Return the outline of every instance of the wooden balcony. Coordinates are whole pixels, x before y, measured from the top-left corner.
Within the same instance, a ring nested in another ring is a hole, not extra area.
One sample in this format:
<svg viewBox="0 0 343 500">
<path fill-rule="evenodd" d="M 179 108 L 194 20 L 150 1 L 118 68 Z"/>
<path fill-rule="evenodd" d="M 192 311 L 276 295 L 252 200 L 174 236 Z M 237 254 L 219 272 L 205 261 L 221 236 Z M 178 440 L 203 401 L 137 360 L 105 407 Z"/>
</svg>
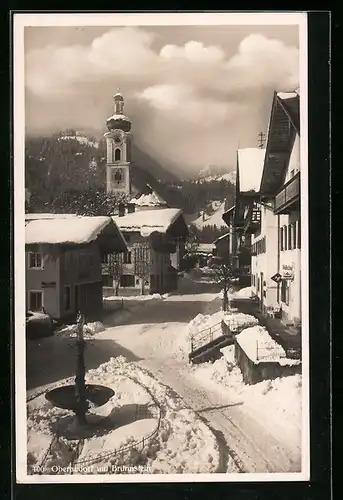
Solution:
<svg viewBox="0 0 343 500">
<path fill-rule="evenodd" d="M 300 201 L 300 172 L 299 172 L 286 183 L 275 197 L 274 209 L 274 213 L 278 215 L 281 214 L 288 214 L 292 210 L 299 207 Z"/>
</svg>

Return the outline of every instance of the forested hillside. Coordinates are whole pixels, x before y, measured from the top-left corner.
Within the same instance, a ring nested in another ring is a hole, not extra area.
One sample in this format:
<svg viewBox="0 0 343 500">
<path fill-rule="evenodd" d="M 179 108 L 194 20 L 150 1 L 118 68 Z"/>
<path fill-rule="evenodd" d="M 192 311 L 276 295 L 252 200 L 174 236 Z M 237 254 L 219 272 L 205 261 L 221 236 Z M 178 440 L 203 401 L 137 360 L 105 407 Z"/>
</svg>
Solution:
<svg viewBox="0 0 343 500">
<path fill-rule="evenodd" d="M 59 134 L 49 137 L 28 138 L 26 142 L 25 159 L 26 186 L 32 195 L 30 202 L 30 211 L 41 211 L 91 213 L 103 213 L 111 210 L 118 200 L 113 197 L 109 200 L 105 193 L 106 165 L 106 145 L 104 140 L 97 142 L 94 138 L 76 137 L 74 131 L 68 131 L 68 137 Z M 170 174 L 144 153 L 135 148 L 133 152 L 133 158 L 131 171 L 132 182 L 141 190 L 147 182 L 163 197 L 170 206 L 182 208 L 186 214 L 193 214 L 195 219 L 205 212 L 209 213 L 213 212 L 213 201 L 222 201 L 226 199 L 228 205 L 234 204 L 234 185 L 226 180 L 213 180 L 207 182 L 196 180 L 184 180 L 170 179 Z M 155 176 L 150 172 L 156 172 Z"/>
</svg>

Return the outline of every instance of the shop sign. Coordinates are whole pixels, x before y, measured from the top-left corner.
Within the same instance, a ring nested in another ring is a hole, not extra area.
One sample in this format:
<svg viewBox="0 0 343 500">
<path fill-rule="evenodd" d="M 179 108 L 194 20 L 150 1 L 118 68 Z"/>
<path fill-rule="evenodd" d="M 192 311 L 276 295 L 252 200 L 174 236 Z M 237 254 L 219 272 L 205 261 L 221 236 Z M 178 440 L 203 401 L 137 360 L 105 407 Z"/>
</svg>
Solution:
<svg viewBox="0 0 343 500">
<path fill-rule="evenodd" d="M 271 277 L 272 280 L 277 283 L 281 282 L 282 278 L 281 274 L 279 273 L 277 273 Z"/>
<path fill-rule="evenodd" d="M 293 263 L 291 264 L 282 264 L 281 269 L 281 271 L 282 279 L 289 280 L 294 280 L 294 265 Z"/>
<path fill-rule="evenodd" d="M 56 282 L 51 281 L 49 282 L 42 282 L 42 288 L 55 288 L 56 286 Z"/>
</svg>

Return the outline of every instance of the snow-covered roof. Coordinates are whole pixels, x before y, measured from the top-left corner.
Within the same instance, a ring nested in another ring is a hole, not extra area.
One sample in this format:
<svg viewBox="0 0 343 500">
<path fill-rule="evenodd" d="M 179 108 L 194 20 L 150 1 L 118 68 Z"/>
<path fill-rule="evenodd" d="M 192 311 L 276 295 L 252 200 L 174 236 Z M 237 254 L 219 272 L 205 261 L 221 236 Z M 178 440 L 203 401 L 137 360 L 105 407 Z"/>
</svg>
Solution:
<svg viewBox="0 0 343 500">
<path fill-rule="evenodd" d="M 56 219 L 60 218 L 64 219 L 78 216 L 75 214 L 65 214 L 45 213 L 28 213 L 26 214 L 25 215 L 25 220 L 31 220 L 50 219 Z"/>
<path fill-rule="evenodd" d="M 228 232 L 224 234 L 213 241 L 214 246 L 217 242 L 218 242 L 230 236 L 230 232 Z"/>
<path fill-rule="evenodd" d="M 121 231 L 128 232 L 140 232 L 142 236 L 146 237 L 155 232 L 165 233 L 169 228 L 182 214 L 182 210 L 174 208 L 167 208 L 158 210 L 151 209 L 129 213 L 123 216 L 113 216 L 112 218 L 117 224 Z"/>
<path fill-rule="evenodd" d="M 260 186 L 264 163 L 265 149 L 257 148 L 247 148 L 243 149 L 239 149 L 238 152 L 239 184 L 240 193 L 251 191 L 259 192 Z"/>
<path fill-rule="evenodd" d="M 265 327 L 257 325 L 252 327 L 246 328 L 242 332 L 235 336 L 235 339 L 240 346 L 251 360 L 256 364 L 262 361 L 278 361 L 282 358 L 286 358 L 286 354 L 281 345 L 276 342 L 269 334 Z"/>
<path fill-rule="evenodd" d="M 295 92 L 286 92 L 288 93 L 282 92 L 277 93 L 277 95 L 279 98 L 284 100 L 293 98 L 297 97 L 298 94 Z"/>
<path fill-rule="evenodd" d="M 147 194 L 143 194 L 138 198 L 134 198 L 129 202 L 136 205 L 137 206 L 151 207 L 162 206 L 166 206 L 167 208 L 167 203 L 154 191 L 151 193 Z"/>
<path fill-rule="evenodd" d="M 123 252 L 127 247 L 124 237 L 111 217 L 103 216 L 88 217 L 80 216 L 73 216 L 67 213 L 65 217 L 61 215 L 50 214 L 54 217 L 39 218 L 37 219 L 27 219 L 25 229 L 25 241 L 26 245 L 38 244 L 57 245 L 78 245 L 87 244 L 97 239 L 107 226 L 112 227 L 113 231 L 112 236 L 116 236 L 116 248 Z"/>
</svg>

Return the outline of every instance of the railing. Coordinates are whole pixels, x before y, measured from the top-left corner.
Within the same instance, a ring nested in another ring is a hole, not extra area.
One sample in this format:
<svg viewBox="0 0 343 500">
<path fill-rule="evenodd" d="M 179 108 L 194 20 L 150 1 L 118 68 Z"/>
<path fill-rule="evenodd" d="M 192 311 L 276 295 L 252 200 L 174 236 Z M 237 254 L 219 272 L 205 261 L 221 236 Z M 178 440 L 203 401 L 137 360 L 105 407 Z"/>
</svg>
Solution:
<svg viewBox="0 0 343 500">
<path fill-rule="evenodd" d="M 293 177 L 283 187 L 280 191 L 275 198 L 274 208 L 274 212 L 277 214 L 283 213 L 283 210 L 287 210 L 290 205 L 294 202 L 298 200 L 300 195 L 300 172 Z"/>
<path fill-rule="evenodd" d="M 80 438 L 76 446 L 76 452 L 73 459 L 69 465 L 71 474 L 73 474 L 73 469 L 77 469 L 81 467 L 88 466 L 110 459 L 134 449 L 140 448 L 144 450 L 145 446 L 157 435 L 160 429 L 163 416 L 163 411 L 159 403 L 149 388 L 143 385 L 136 377 L 128 376 L 128 377 L 143 388 L 148 393 L 152 400 L 151 405 L 145 405 L 145 414 L 141 415 L 136 410 L 136 420 L 151 417 L 155 412 L 158 416 L 156 425 L 152 432 L 145 436 L 132 441 L 128 444 L 125 444 L 118 448 L 105 452 L 95 453 L 94 455 L 90 454 L 87 458 L 77 460 L 76 456 L 80 456 L 84 443 L 83 439 Z M 55 443 L 58 442 L 60 437 L 58 432 L 55 432 L 52 437 L 49 447 L 43 455 L 39 463 L 38 467 L 36 463 L 37 470 L 39 470 L 38 474 L 43 474 L 44 466 L 50 454 Z M 35 398 L 45 393 L 46 389 L 33 393 L 26 401 L 31 401 Z M 62 385 L 73 379 L 66 379 Z M 60 386 L 60 383 L 56 384 L 52 384 L 51 386 Z"/>
<path fill-rule="evenodd" d="M 261 347 L 260 346 L 258 341 L 256 341 L 256 360 L 260 361 L 264 360 L 269 361 L 277 361 L 281 358 L 286 358 L 286 354 L 284 350 L 281 346 Z"/>
<path fill-rule="evenodd" d="M 190 342 L 191 346 L 191 352 L 214 340 L 214 334 L 218 332 L 220 330 L 221 332 L 221 322 L 220 322 L 213 325 L 202 330 L 191 336 Z"/>
</svg>

